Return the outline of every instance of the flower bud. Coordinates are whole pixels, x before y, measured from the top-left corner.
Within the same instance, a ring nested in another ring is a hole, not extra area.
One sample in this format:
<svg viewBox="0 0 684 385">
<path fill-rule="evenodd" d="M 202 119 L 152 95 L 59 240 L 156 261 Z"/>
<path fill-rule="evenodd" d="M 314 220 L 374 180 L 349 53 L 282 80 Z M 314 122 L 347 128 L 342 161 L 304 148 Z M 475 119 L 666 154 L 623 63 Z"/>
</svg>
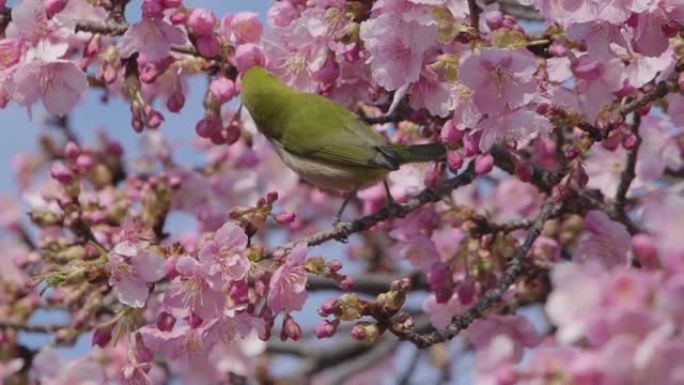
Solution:
<svg viewBox="0 0 684 385">
<path fill-rule="evenodd" d="M 159 314 L 157 318 L 156 325 L 159 330 L 166 332 L 170 332 L 173 328 L 175 324 L 176 320 L 172 315 L 164 311 Z"/>
<path fill-rule="evenodd" d="M 282 341 L 286 341 L 288 338 L 294 341 L 298 341 L 301 337 L 301 328 L 297 323 L 291 316 L 287 315 L 284 319 L 282 324 L 280 337 Z"/>
<path fill-rule="evenodd" d="M 456 171 L 462 167 L 464 162 L 464 158 L 463 156 L 460 152 L 456 151 L 448 151 L 447 154 L 447 164 L 450 170 L 452 171 Z"/>
<path fill-rule="evenodd" d="M 227 15 L 222 19 L 221 24 L 222 32 L 226 38 L 231 38 L 236 44 L 255 43 L 259 42 L 263 31 L 263 27 L 256 13 L 252 12 L 239 12 L 234 15 Z"/>
<path fill-rule="evenodd" d="M 470 157 L 476 155 L 479 151 L 479 143 L 481 135 L 478 131 L 464 136 L 463 142 L 465 153 L 464 152 L 465 157 Z"/>
<path fill-rule="evenodd" d="M 492 155 L 488 154 L 486 155 L 480 155 L 476 157 L 475 164 L 475 173 L 480 176 L 485 175 L 492 171 L 494 164 L 494 159 Z"/>
<path fill-rule="evenodd" d="M 321 320 L 317 325 L 315 329 L 315 333 L 316 337 L 320 339 L 332 337 L 335 333 L 339 324 L 338 320 L 331 321 L 325 320 Z"/>
<path fill-rule="evenodd" d="M 71 160 L 74 160 L 80 155 L 81 151 L 79 147 L 75 142 L 71 141 L 69 141 L 66 145 L 64 151 L 64 153 L 65 157 Z"/>
<path fill-rule="evenodd" d="M 203 35 L 197 38 L 196 45 L 198 51 L 201 56 L 208 58 L 214 58 L 219 56 L 221 48 L 221 44 L 217 36 L 213 33 L 211 34 Z"/>
<path fill-rule="evenodd" d="M 495 30 L 501 28 L 503 25 L 504 20 L 504 16 L 502 12 L 497 10 L 493 11 L 489 11 L 484 14 L 484 19 L 487 25 L 491 30 Z"/>
<path fill-rule="evenodd" d="M 626 150 L 630 151 L 634 149 L 637 145 L 639 140 L 638 136 L 631 132 L 623 136 L 622 141 L 621 140 L 622 147 Z"/>
<path fill-rule="evenodd" d="M 387 315 L 391 315 L 395 314 L 400 310 L 404 303 L 405 299 L 405 293 L 398 291 L 392 290 L 385 293 L 380 293 L 376 298 L 375 302 L 377 306 L 379 306 L 382 312 Z"/>
<path fill-rule="evenodd" d="M 381 334 L 381 330 L 377 324 L 369 322 L 359 322 L 352 328 L 351 335 L 352 338 L 358 341 L 371 343 L 377 340 L 377 339 Z"/>
<path fill-rule="evenodd" d="M 98 328 L 93 332 L 92 339 L 92 346 L 96 345 L 101 348 L 105 348 L 112 339 L 112 327 L 104 327 L 102 328 Z"/>
<path fill-rule="evenodd" d="M 324 301 L 317 313 L 323 317 L 326 317 L 334 314 L 340 309 L 338 301 L 335 299 L 329 299 L 325 301 Z"/>
<path fill-rule="evenodd" d="M 360 308 L 362 304 L 356 296 L 352 294 L 344 294 L 338 299 L 339 311 L 339 317 L 341 320 L 348 321 L 355 320 L 361 317 L 361 313 Z"/>
<path fill-rule="evenodd" d="M 457 126 L 454 121 L 451 119 L 445 122 L 442 127 L 440 133 L 440 140 L 448 146 L 454 146 L 458 144 L 463 138 L 465 131 L 459 130 Z"/>
<path fill-rule="evenodd" d="M 94 164 L 94 161 L 91 155 L 87 154 L 82 154 L 77 157 L 76 161 L 76 165 L 78 169 L 78 171 L 82 173 L 86 172 L 92 168 Z"/>
<path fill-rule="evenodd" d="M 265 60 L 264 55 L 260 47 L 252 43 L 246 43 L 238 46 L 235 52 L 235 63 L 237 68 L 239 72 L 244 72 L 251 67 L 257 65 L 263 65 Z"/>
<path fill-rule="evenodd" d="M 223 140 L 225 144 L 231 145 L 235 143 L 240 139 L 241 134 L 240 125 L 234 122 L 223 128 L 222 133 Z"/>
<path fill-rule="evenodd" d="M 187 26 L 190 32 L 195 35 L 200 36 L 207 35 L 213 32 L 213 29 L 216 22 L 216 19 L 214 15 L 210 10 L 202 8 L 194 8 L 188 17 Z"/>
<path fill-rule="evenodd" d="M 166 106 L 169 111 L 174 113 L 178 113 L 183 107 L 185 102 L 185 97 L 182 92 L 179 90 L 171 93 L 166 101 Z"/>
<path fill-rule="evenodd" d="M 74 174 L 72 170 L 63 163 L 61 162 L 54 162 L 50 168 L 50 173 L 52 178 L 56 180 L 62 184 L 68 184 L 72 182 L 74 178 Z"/>
<path fill-rule="evenodd" d="M 205 138 L 209 138 L 217 133 L 221 131 L 221 125 L 222 123 L 219 117 L 209 114 L 204 118 L 197 123 L 195 128 L 198 136 Z"/>
<path fill-rule="evenodd" d="M 279 224 L 283 225 L 287 225 L 292 223 L 296 219 L 296 215 L 294 213 L 285 211 L 275 215 L 275 219 Z"/>
<path fill-rule="evenodd" d="M 553 42 L 549 47 L 548 50 L 549 54 L 555 57 L 562 57 L 566 56 L 568 50 L 567 49 L 563 44 L 557 42 Z"/>
<path fill-rule="evenodd" d="M 635 256 L 644 267 L 658 267 L 658 255 L 655 243 L 653 238 L 646 234 L 641 233 L 633 236 L 631 240 L 631 245 Z"/>
<path fill-rule="evenodd" d="M 237 92 L 235 85 L 233 81 L 227 78 L 221 76 L 216 78 L 211 81 L 209 88 L 211 94 L 218 102 L 222 104 L 227 102 L 234 98 Z"/>
<path fill-rule="evenodd" d="M 345 276 L 339 283 L 339 285 L 342 290 L 347 291 L 352 290 L 353 286 L 353 280 L 351 277 L 347 276 Z"/>
<path fill-rule="evenodd" d="M 169 17 L 169 21 L 174 25 L 180 25 L 185 23 L 187 19 L 187 14 L 184 12 L 180 11 L 176 11 L 176 12 L 171 13 Z"/>
<path fill-rule="evenodd" d="M 343 267 L 341 262 L 339 260 L 335 259 L 327 263 L 327 266 L 329 270 L 331 273 L 335 273 L 339 272 L 342 268 Z"/>
</svg>

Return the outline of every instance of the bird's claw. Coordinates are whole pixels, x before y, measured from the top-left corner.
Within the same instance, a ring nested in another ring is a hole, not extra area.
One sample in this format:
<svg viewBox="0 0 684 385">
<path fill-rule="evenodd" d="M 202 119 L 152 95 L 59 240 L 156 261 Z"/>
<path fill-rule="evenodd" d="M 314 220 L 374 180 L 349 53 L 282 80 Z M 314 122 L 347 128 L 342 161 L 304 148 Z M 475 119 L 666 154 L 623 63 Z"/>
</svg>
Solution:
<svg viewBox="0 0 684 385">
<path fill-rule="evenodd" d="M 334 239 L 341 243 L 347 243 L 350 232 L 348 228 L 345 224 L 341 222 L 339 218 L 336 218 L 333 223 L 333 227 L 335 231 L 336 235 L 335 235 Z"/>
</svg>

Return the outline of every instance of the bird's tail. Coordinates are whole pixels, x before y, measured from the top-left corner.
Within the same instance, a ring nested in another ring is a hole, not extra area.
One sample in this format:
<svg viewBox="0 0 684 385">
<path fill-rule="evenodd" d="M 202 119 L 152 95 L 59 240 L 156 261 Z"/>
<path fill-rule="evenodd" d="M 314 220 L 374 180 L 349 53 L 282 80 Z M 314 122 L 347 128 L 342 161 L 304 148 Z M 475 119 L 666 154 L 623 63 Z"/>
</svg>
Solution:
<svg viewBox="0 0 684 385">
<path fill-rule="evenodd" d="M 380 147 L 380 151 L 382 152 L 390 158 L 399 160 L 400 164 L 408 163 L 437 161 L 445 158 L 446 154 L 446 149 L 442 143 L 430 143 L 429 144 L 407 145 L 398 145 L 394 144 Z"/>
</svg>

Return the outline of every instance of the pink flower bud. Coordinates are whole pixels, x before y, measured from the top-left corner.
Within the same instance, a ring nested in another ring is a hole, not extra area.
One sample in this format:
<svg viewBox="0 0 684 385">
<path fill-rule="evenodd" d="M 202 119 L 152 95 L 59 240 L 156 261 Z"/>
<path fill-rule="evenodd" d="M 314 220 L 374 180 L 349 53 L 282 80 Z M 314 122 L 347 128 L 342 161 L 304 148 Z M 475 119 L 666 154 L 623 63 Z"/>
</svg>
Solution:
<svg viewBox="0 0 684 385">
<path fill-rule="evenodd" d="M 226 144 L 231 145 L 235 143 L 240 139 L 241 134 L 240 125 L 234 122 L 226 126 L 222 131 L 222 136 Z"/>
<path fill-rule="evenodd" d="M 282 341 L 286 341 L 288 338 L 294 341 L 298 341 L 301 337 L 301 328 L 297 323 L 291 316 L 287 315 L 284 319 L 282 324 L 280 337 Z"/>
<path fill-rule="evenodd" d="M 331 273 L 335 273 L 339 272 L 342 268 L 343 267 L 341 261 L 340 261 L 336 259 L 327 263 L 327 266 L 329 270 Z"/>
<path fill-rule="evenodd" d="M 56 14 L 60 12 L 64 9 L 67 4 L 68 0 L 44 0 L 44 2 L 46 13 L 48 18 L 51 18 Z"/>
<path fill-rule="evenodd" d="M 335 313 L 339 310 L 339 304 L 337 300 L 335 299 L 329 299 L 325 301 L 324 301 L 320 308 L 319 307 L 318 313 L 323 317 L 325 317 L 331 315 Z"/>
<path fill-rule="evenodd" d="M 480 132 L 478 132 L 467 134 L 463 139 L 463 143 L 465 152 L 464 155 L 466 157 L 470 157 L 476 155 L 479 151 L 479 144 L 481 135 Z"/>
<path fill-rule="evenodd" d="M 517 20 L 512 16 L 508 15 L 504 15 L 504 17 L 502 23 L 503 27 L 505 27 L 510 29 L 519 30 L 515 27 L 517 27 Z"/>
<path fill-rule="evenodd" d="M 446 303 L 450 298 L 452 294 L 452 276 L 450 268 L 447 264 L 440 262 L 435 262 L 431 267 L 427 274 L 427 281 L 431 288 L 435 293 L 438 303 Z"/>
<path fill-rule="evenodd" d="M 174 25 L 180 25 L 185 23 L 187 18 L 187 14 L 185 12 L 177 11 L 172 13 L 169 17 L 170 22 Z"/>
<path fill-rule="evenodd" d="M 269 24 L 275 27 L 286 27 L 290 25 L 299 15 L 298 10 L 290 2 L 286 1 L 280 1 L 273 4 L 268 11 L 267 18 Z"/>
<path fill-rule="evenodd" d="M 364 341 L 366 338 L 366 333 L 365 329 L 361 326 L 357 325 L 352 328 L 352 329 L 350 333 L 351 337 L 356 340 L 359 341 Z"/>
<path fill-rule="evenodd" d="M 209 58 L 213 58 L 217 57 L 220 53 L 221 48 L 221 44 L 218 38 L 215 34 L 211 33 L 209 34 L 203 35 L 197 38 L 196 45 L 198 52 L 204 57 Z"/>
<path fill-rule="evenodd" d="M 237 44 L 252 43 L 257 43 L 261 38 L 263 27 L 256 13 L 250 12 L 240 12 L 234 15 L 227 15 L 222 19 L 221 24 L 222 31 L 225 37 L 232 40 Z"/>
<path fill-rule="evenodd" d="M 159 0 L 144 0 L 142 6 L 142 13 L 144 18 L 151 19 L 158 18 L 163 16 L 163 7 Z"/>
<path fill-rule="evenodd" d="M 631 245 L 635 256 L 644 267 L 658 267 L 658 255 L 655 243 L 653 238 L 646 234 L 641 233 L 633 236 L 631 240 Z"/>
<path fill-rule="evenodd" d="M 465 132 L 463 130 L 459 130 L 457 126 L 454 121 L 450 119 L 444 123 L 441 129 L 440 134 L 440 138 L 442 142 L 449 146 L 453 146 L 458 144 L 463 138 Z"/>
<path fill-rule="evenodd" d="M 248 302 L 249 285 L 244 281 L 235 281 L 231 286 L 229 294 L 232 300 L 237 303 L 244 303 Z"/>
<path fill-rule="evenodd" d="M 475 162 L 475 173 L 478 175 L 485 175 L 492 171 L 494 164 L 494 159 L 492 155 L 488 154 L 486 155 L 480 155 L 476 157 Z"/>
<path fill-rule="evenodd" d="M 68 184 L 72 182 L 74 178 L 74 174 L 72 170 L 63 163 L 61 162 L 56 162 L 51 165 L 50 172 L 52 178 L 56 180 L 62 184 Z"/>
<path fill-rule="evenodd" d="M 92 346 L 96 345 L 101 348 L 105 348 L 112 339 L 112 329 L 107 327 L 103 328 L 99 328 L 94 331 L 92 337 Z"/>
<path fill-rule="evenodd" d="M 457 291 L 458 295 L 459 302 L 464 305 L 468 305 L 472 303 L 475 298 L 476 290 L 474 282 L 470 280 L 462 282 Z"/>
<path fill-rule="evenodd" d="M 78 171 L 82 173 L 87 171 L 91 169 L 94 164 L 94 161 L 91 155 L 87 154 L 82 154 L 77 157 L 76 161 L 76 165 L 78 169 Z"/>
<path fill-rule="evenodd" d="M 80 154 L 80 150 L 79 145 L 72 141 L 69 141 L 66 145 L 64 151 L 64 153 L 65 157 L 71 160 L 75 160 Z"/>
<path fill-rule="evenodd" d="M 170 314 L 164 311 L 162 311 L 157 318 L 156 325 L 159 330 L 166 332 L 170 332 L 173 328 L 177 319 Z"/>
<path fill-rule="evenodd" d="M 183 93 L 179 90 L 170 94 L 166 101 L 166 106 L 169 111 L 174 113 L 178 113 L 183 108 L 185 101 L 185 97 Z"/>
<path fill-rule="evenodd" d="M 548 50 L 549 54 L 555 57 L 562 57 L 566 56 L 568 50 L 567 49 L 563 44 L 557 42 L 553 42 L 549 47 Z"/>
<path fill-rule="evenodd" d="M 622 141 L 622 132 L 619 130 L 612 130 L 608 135 L 608 137 L 604 140 L 601 143 L 604 148 L 610 151 L 616 150 L 620 145 Z"/>
<path fill-rule="evenodd" d="M 432 164 L 429 168 L 424 177 L 424 182 L 427 187 L 435 187 L 439 183 L 442 178 L 442 171 L 441 167 L 437 164 Z"/>
<path fill-rule="evenodd" d="M 495 30 L 500 28 L 503 26 L 504 16 L 502 12 L 497 10 L 495 11 L 489 11 L 484 14 L 484 19 L 487 25 L 491 30 Z"/>
<path fill-rule="evenodd" d="M 342 290 L 347 291 L 352 290 L 353 286 L 353 280 L 351 277 L 347 276 L 346 276 L 339 282 L 339 286 Z"/>
<path fill-rule="evenodd" d="M 623 136 L 621 143 L 623 148 L 627 150 L 632 150 L 637 146 L 638 142 L 638 138 L 635 134 L 630 132 L 630 133 Z"/>
<path fill-rule="evenodd" d="M 456 171 L 462 167 L 464 162 L 464 158 L 462 154 L 460 152 L 456 151 L 448 151 L 447 154 L 447 164 L 450 170 L 452 171 Z"/>
<path fill-rule="evenodd" d="M 161 0 L 161 5 L 165 8 L 177 8 L 182 6 L 183 4 L 182 0 Z"/>
<path fill-rule="evenodd" d="M 332 322 L 327 320 L 321 320 L 317 325 L 315 329 L 315 333 L 316 337 L 320 339 L 333 337 L 335 333 L 339 324 L 337 320 Z"/>
<path fill-rule="evenodd" d="M 205 138 L 209 138 L 217 133 L 221 131 L 222 122 L 220 118 L 214 115 L 208 115 L 197 123 L 195 129 L 198 136 Z"/>
<path fill-rule="evenodd" d="M 147 122 L 147 126 L 151 128 L 158 128 L 164 120 L 164 117 L 159 111 L 153 110 L 146 116 Z"/>
<path fill-rule="evenodd" d="M 221 76 L 221 77 L 214 78 L 210 84 L 209 89 L 211 93 L 215 100 L 222 104 L 227 102 L 231 100 L 237 93 L 235 85 L 233 81 L 227 78 Z"/>
<path fill-rule="evenodd" d="M 279 195 L 277 191 L 271 191 L 267 193 L 266 198 L 267 203 L 271 204 L 278 200 L 279 199 Z"/>
<path fill-rule="evenodd" d="M 195 35 L 200 36 L 206 35 L 212 33 L 216 22 L 216 19 L 214 15 L 210 10 L 203 8 L 194 8 L 188 17 L 187 26 L 190 32 Z"/>
<path fill-rule="evenodd" d="M 287 225 L 291 223 L 295 220 L 296 217 L 294 213 L 285 211 L 287 212 L 282 212 L 276 215 L 275 216 L 276 221 L 282 225 Z"/>
<path fill-rule="evenodd" d="M 247 43 L 238 46 L 235 52 L 235 63 L 237 68 L 239 72 L 244 72 L 251 67 L 257 65 L 263 65 L 265 61 L 263 51 L 262 53 L 261 48 L 256 45 L 251 43 Z"/>
</svg>

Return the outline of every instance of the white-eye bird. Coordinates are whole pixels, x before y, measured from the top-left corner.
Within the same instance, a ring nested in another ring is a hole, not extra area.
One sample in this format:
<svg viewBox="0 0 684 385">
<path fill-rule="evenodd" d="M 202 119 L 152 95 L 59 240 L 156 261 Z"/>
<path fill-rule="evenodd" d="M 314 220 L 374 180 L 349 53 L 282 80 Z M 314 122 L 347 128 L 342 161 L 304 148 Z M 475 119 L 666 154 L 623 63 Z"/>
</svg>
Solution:
<svg viewBox="0 0 684 385">
<path fill-rule="evenodd" d="M 242 76 L 241 95 L 242 103 L 246 107 L 260 132 L 267 137 L 284 163 L 306 181 L 314 185 L 328 189 L 343 190 L 350 193 L 337 214 L 337 222 L 349 200 L 357 190 L 371 185 L 384 179 L 389 171 L 396 170 L 404 163 L 434 161 L 445 157 L 445 148 L 439 143 L 415 145 L 402 145 L 392 144 L 349 109 L 323 96 L 295 91 L 263 68 L 256 66 L 247 70 Z"/>
</svg>

